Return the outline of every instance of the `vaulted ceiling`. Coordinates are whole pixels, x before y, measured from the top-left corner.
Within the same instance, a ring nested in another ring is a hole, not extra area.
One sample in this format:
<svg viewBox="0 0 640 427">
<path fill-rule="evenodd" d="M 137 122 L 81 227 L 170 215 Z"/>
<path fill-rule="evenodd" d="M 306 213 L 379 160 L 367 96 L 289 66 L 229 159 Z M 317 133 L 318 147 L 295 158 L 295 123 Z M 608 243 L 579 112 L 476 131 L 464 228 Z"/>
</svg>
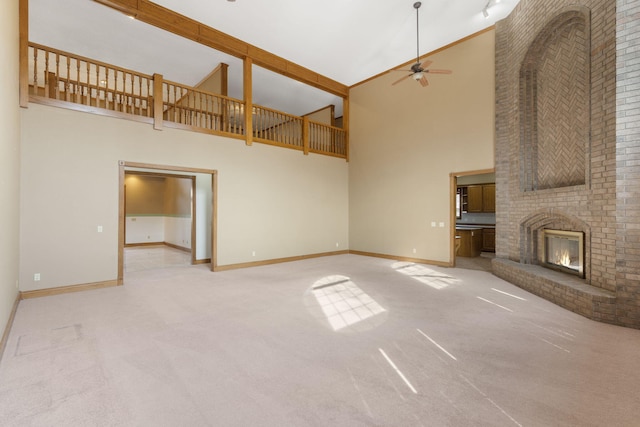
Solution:
<svg viewBox="0 0 640 427">
<path fill-rule="evenodd" d="M 348 86 L 415 60 L 416 52 L 416 11 L 411 0 L 154 0 L 157 4 L 242 40 Z M 136 20 L 92 0 L 29 0 L 29 37 L 31 41 L 148 74 L 161 73 L 166 79 L 190 85 L 196 85 L 221 62 L 229 64 L 229 96 L 242 99 L 242 60 Z M 443 0 L 424 0 L 420 9 L 420 56 L 430 52 L 490 26 L 510 13 L 520 0 Z M 299 115 L 333 104 L 337 106 L 337 116 L 341 114 L 341 98 L 253 65 L 253 91 L 254 103 Z M 447 68 L 447 64 L 435 64 L 439 68 Z M 488 18 L 482 13 L 486 6 Z"/>
</svg>

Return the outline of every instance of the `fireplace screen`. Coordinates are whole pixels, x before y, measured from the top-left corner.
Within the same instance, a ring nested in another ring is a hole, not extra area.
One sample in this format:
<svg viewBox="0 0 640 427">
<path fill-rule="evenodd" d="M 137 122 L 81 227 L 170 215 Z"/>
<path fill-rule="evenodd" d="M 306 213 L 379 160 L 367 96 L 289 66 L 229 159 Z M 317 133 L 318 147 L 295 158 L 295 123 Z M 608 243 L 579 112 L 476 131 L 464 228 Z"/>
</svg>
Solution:
<svg viewBox="0 0 640 427">
<path fill-rule="evenodd" d="M 584 233 L 580 232 L 563 231 L 555 230 L 543 230 L 544 242 L 544 251 L 543 264 L 548 267 L 580 276 L 584 278 Z"/>
</svg>

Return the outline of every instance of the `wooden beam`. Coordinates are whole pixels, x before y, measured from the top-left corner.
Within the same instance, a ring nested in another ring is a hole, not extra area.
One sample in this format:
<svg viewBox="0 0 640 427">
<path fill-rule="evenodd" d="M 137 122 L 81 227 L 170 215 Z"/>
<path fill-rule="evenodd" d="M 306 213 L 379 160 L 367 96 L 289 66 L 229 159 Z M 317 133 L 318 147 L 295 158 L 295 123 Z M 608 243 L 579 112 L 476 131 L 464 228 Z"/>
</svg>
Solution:
<svg viewBox="0 0 640 427">
<path fill-rule="evenodd" d="M 345 158 L 348 163 L 349 161 L 349 119 L 350 115 L 349 108 L 349 96 L 343 98 L 343 112 L 342 127 L 345 132 Z"/>
<path fill-rule="evenodd" d="M 19 105 L 23 108 L 27 108 L 29 103 L 28 56 L 29 48 L 28 50 L 29 18 L 29 4 L 28 0 L 20 0 L 19 5 Z"/>
<path fill-rule="evenodd" d="M 241 58 L 249 57 L 257 65 L 325 91 L 343 97 L 348 96 L 348 87 L 340 83 L 257 47 L 175 12 L 146 0 L 93 0 L 99 3 L 113 8 L 138 20 L 197 42 L 222 52 Z"/>
<path fill-rule="evenodd" d="M 243 82 L 244 104 L 244 123 L 245 129 L 246 145 L 252 145 L 253 139 L 253 117 L 252 110 L 253 112 L 252 95 L 252 59 L 249 57 L 245 57 L 243 64 Z"/>
<path fill-rule="evenodd" d="M 155 130 L 162 130 L 164 121 L 164 114 L 163 95 L 163 76 L 160 74 L 153 74 L 153 113 L 154 121 L 153 126 Z"/>
<path fill-rule="evenodd" d="M 310 142 L 309 137 L 310 137 L 309 124 L 309 117 L 307 116 L 303 116 L 303 151 L 304 155 L 308 155 L 309 153 Z"/>
</svg>

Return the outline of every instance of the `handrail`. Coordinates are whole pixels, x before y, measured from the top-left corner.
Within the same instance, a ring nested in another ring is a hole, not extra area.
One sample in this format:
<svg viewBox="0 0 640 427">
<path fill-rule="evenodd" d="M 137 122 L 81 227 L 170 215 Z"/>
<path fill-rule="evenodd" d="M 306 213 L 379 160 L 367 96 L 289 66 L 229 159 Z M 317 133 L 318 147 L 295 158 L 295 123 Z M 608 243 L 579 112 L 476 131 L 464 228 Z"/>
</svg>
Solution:
<svg viewBox="0 0 640 427">
<path fill-rule="evenodd" d="M 253 119 L 253 135 L 256 140 L 262 140 L 271 141 L 288 146 L 300 148 L 303 146 L 302 130 L 303 122 L 303 118 L 258 105 L 254 105 L 252 109 Z"/>
<path fill-rule="evenodd" d="M 259 142 L 320 154 L 335 156 L 347 159 L 347 132 L 343 129 L 269 108 L 253 104 L 251 108 L 251 132 L 248 136 L 245 129 L 245 103 L 241 100 L 205 91 L 179 83 L 164 80 L 161 74 L 148 75 L 34 43 L 29 42 L 27 68 L 20 73 L 28 73 L 29 100 L 102 114 L 107 114 L 152 123 L 155 129 L 162 129 L 162 125 L 221 134 L 238 138 L 252 138 Z"/>
<path fill-rule="evenodd" d="M 88 106 L 140 116 L 152 117 L 153 113 L 152 93 L 153 81 L 152 76 L 97 61 L 84 57 L 34 43 L 29 43 L 29 83 L 31 95 Z"/>
<path fill-rule="evenodd" d="M 241 113 L 244 109 L 244 103 L 240 100 L 187 86 L 179 83 L 164 80 L 162 85 L 163 103 L 163 120 L 203 129 L 240 135 L 244 135 L 244 123 Z"/>
<path fill-rule="evenodd" d="M 328 154 L 342 156 L 346 156 L 347 149 L 346 142 L 346 133 L 344 129 L 318 122 L 309 120 L 309 142 L 310 144 L 309 151 L 322 154 Z"/>
</svg>

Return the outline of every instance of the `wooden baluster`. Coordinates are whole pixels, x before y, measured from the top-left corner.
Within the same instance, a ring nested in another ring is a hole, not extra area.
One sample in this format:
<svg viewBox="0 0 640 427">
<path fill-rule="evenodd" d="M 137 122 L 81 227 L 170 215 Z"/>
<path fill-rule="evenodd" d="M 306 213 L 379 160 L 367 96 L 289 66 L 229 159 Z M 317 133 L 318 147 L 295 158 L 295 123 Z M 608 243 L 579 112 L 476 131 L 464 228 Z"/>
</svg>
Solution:
<svg viewBox="0 0 640 427">
<path fill-rule="evenodd" d="M 200 92 L 195 93 L 196 97 L 195 101 L 196 109 L 195 107 L 196 121 L 196 126 L 202 128 L 204 128 L 204 119 L 202 105 L 202 98 L 204 94 Z"/>
<path fill-rule="evenodd" d="M 100 66 L 97 64 L 95 64 L 96 68 L 96 104 L 95 106 L 99 108 L 101 106 L 100 103 L 101 92 L 100 75 L 99 76 L 100 70 Z"/>
<path fill-rule="evenodd" d="M 120 97 L 119 95 L 120 101 L 120 111 L 126 113 L 128 112 L 128 106 L 129 108 L 128 100 L 128 96 L 126 90 L 126 74 L 127 73 L 123 72 L 121 73 L 122 77 L 121 82 Z"/>
<path fill-rule="evenodd" d="M 87 62 L 85 62 L 86 66 L 86 85 L 87 89 L 86 98 L 86 105 L 91 105 L 91 95 L 92 90 L 90 82 L 90 71 L 91 63 Z"/>
<path fill-rule="evenodd" d="M 49 77 L 49 58 L 50 52 L 48 51 L 44 51 L 45 58 L 44 77 L 44 96 L 47 97 L 49 96 L 50 86 L 51 83 Z M 34 88 L 36 87 L 34 84 Z M 37 91 L 35 94 L 37 95 Z"/>
<path fill-rule="evenodd" d="M 146 78 L 144 78 L 145 85 L 142 87 L 145 88 L 147 94 L 145 104 L 146 109 L 148 117 L 152 117 L 152 112 L 150 96 L 151 93 L 150 80 Z"/>
<path fill-rule="evenodd" d="M 125 109 L 125 113 L 134 114 L 134 110 L 133 87 L 133 73 L 128 73 L 131 78 L 130 89 L 127 88 L 127 73 L 124 73 L 123 76 L 124 82 L 122 86 L 122 92 L 125 98 L 127 105 Z"/>
<path fill-rule="evenodd" d="M 170 85 L 173 89 L 173 113 L 174 117 L 173 121 L 177 123 L 179 123 L 178 101 L 177 92 L 177 87 L 174 85 Z"/>
<path fill-rule="evenodd" d="M 60 65 L 60 60 L 59 55 L 56 51 L 55 56 L 56 54 L 56 69 L 55 73 L 56 79 L 55 84 L 56 82 L 55 93 L 55 99 L 59 99 L 60 98 L 59 89 L 59 83 L 60 75 L 59 71 Z"/>
<path fill-rule="evenodd" d="M 63 57 L 65 58 L 66 68 L 66 74 L 64 82 L 65 82 L 64 86 L 65 98 L 65 99 L 68 103 L 70 100 L 70 64 L 70 58 L 66 55 Z"/>
<path fill-rule="evenodd" d="M 38 82 L 37 73 L 38 65 L 37 67 L 38 59 L 38 48 L 34 47 L 33 50 L 34 73 L 33 80 L 34 93 L 37 95 L 38 89 Z"/>
<path fill-rule="evenodd" d="M 43 71 L 44 89 L 43 96 L 48 98 L 49 92 L 49 85 L 50 85 L 48 69 L 49 67 L 49 51 L 45 50 L 43 51 L 44 57 L 44 67 Z M 34 80 L 34 95 L 39 95 L 37 88 L 36 82 Z M 37 64 L 34 64 L 34 73 L 37 73 Z"/>
<path fill-rule="evenodd" d="M 104 68 L 105 80 L 104 78 L 105 83 L 104 87 L 105 99 L 105 108 L 107 109 L 111 109 L 111 104 L 113 101 L 112 93 L 111 93 L 109 88 L 110 82 L 109 69 L 106 67 L 102 67 Z"/>
<path fill-rule="evenodd" d="M 167 105 L 166 112 L 165 114 L 167 115 L 166 120 L 170 120 L 170 89 L 168 84 L 164 83 L 163 84 L 163 88 L 166 87 L 166 94 L 167 102 L 166 100 Z"/>
<path fill-rule="evenodd" d="M 140 76 L 137 77 L 138 84 L 138 88 L 139 102 L 138 101 L 139 108 L 138 113 L 141 117 L 143 115 L 142 100 L 143 100 L 142 95 L 142 77 Z"/>
<path fill-rule="evenodd" d="M 76 77 L 75 92 L 74 90 L 75 96 L 75 103 L 82 103 L 82 93 L 83 89 L 80 85 L 80 66 L 81 68 L 80 60 L 76 58 L 75 60 L 76 64 Z"/>
<path fill-rule="evenodd" d="M 135 83 L 135 76 L 134 74 L 130 74 L 130 81 L 131 91 L 129 95 L 130 97 L 131 110 L 131 114 L 140 115 L 138 100 L 139 98 L 137 93 L 137 89 Z"/>
<path fill-rule="evenodd" d="M 114 111 L 123 111 L 123 103 L 124 101 L 122 97 L 118 92 L 118 77 L 119 73 L 118 70 L 114 70 L 114 92 L 113 90 L 114 96 Z"/>
</svg>

